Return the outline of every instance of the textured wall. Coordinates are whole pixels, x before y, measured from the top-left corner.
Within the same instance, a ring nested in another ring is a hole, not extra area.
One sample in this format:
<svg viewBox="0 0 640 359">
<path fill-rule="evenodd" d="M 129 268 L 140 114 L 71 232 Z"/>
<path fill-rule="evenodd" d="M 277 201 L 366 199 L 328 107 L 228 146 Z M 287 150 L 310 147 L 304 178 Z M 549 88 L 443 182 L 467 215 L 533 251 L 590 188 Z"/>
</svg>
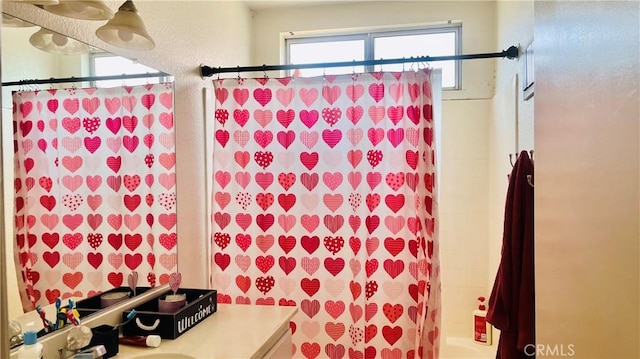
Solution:
<svg viewBox="0 0 640 359">
<path fill-rule="evenodd" d="M 536 180 L 535 194 L 536 262 L 536 338 L 539 344 L 563 346 L 566 354 L 571 344 L 576 358 L 640 358 L 639 340 L 640 336 L 640 270 L 639 266 L 640 234 L 640 78 L 640 4 L 636 1 L 575 2 L 555 1 L 535 2 L 536 99 L 535 104 Z"/>
</svg>

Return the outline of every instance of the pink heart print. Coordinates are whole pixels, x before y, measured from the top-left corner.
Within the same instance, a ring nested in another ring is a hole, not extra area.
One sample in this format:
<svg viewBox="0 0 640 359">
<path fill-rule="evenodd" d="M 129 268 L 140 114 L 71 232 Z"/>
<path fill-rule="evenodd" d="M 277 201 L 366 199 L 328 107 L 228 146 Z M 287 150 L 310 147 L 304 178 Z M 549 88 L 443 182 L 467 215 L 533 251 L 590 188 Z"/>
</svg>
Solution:
<svg viewBox="0 0 640 359">
<path fill-rule="evenodd" d="M 144 159 L 144 161 L 147 167 L 150 168 L 151 168 L 154 162 L 154 155 L 152 154 L 147 154 Z"/>
<path fill-rule="evenodd" d="M 364 335 L 362 328 L 356 327 L 352 324 L 349 329 L 349 333 L 351 338 L 352 343 L 354 346 L 356 345 L 363 340 L 363 333 Z"/>
<path fill-rule="evenodd" d="M 214 243 L 216 243 L 220 248 L 224 250 L 229 244 L 231 239 L 229 234 L 227 233 L 216 232 L 215 234 L 214 232 Z"/>
<path fill-rule="evenodd" d="M 378 193 L 374 193 L 372 194 L 368 194 L 366 197 L 366 204 L 370 211 L 373 211 L 380 203 L 381 199 L 379 194 Z"/>
<path fill-rule="evenodd" d="M 274 198 L 273 194 L 269 193 L 258 193 L 256 196 L 256 202 L 265 212 L 274 202 Z"/>
<path fill-rule="evenodd" d="M 285 189 L 285 191 L 290 189 L 296 181 L 296 177 L 294 173 L 280 173 L 278 176 L 278 181 L 281 186 Z"/>
<path fill-rule="evenodd" d="M 82 196 L 78 194 L 73 194 L 75 195 L 64 195 L 63 197 L 63 201 L 64 205 L 72 211 L 75 211 L 81 205 L 83 201 L 83 197 Z"/>
<path fill-rule="evenodd" d="M 257 277 L 256 280 L 256 288 L 265 295 L 272 289 L 275 284 L 275 280 L 274 280 L 273 276 L 269 276 L 265 277 Z"/>
<path fill-rule="evenodd" d="M 123 179 L 125 188 L 126 188 L 131 192 L 132 192 L 138 187 L 141 182 L 141 179 L 139 175 L 132 175 L 134 176 L 125 175 Z"/>
<path fill-rule="evenodd" d="M 41 177 L 40 176 L 39 181 L 40 186 L 48 192 L 50 192 L 50 191 L 52 187 L 52 179 L 49 177 Z"/>
<path fill-rule="evenodd" d="M 378 289 L 378 285 L 376 281 L 368 281 L 365 286 L 365 290 L 366 298 L 368 299 L 372 297 L 377 291 Z"/>
<path fill-rule="evenodd" d="M 174 193 L 161 193 L 159 196 L 159 202 L 162 206 L 168 210 L 170 210 L 175 206 L 176 202 L 176 194 Z"/>
<path fill-rule="evenodd" d="M 243 210 L 247 210 L 247 209 L 251 202 L 252 198 L 250 193 L 244 192 L 239 192 L 236 196 L 236 202 L 241 206 Z"/>
<path fill-rule="evenodd" d="M 175 294 L 180 286 L 182 277 L 180 273 L 172 273 L 169 277 L 169 285 L 171 289 L 174 293 Z"/>
<path fill-rule="evenodd" d="M 356 212 L 361 202 L 361 194 L 359 193 L 351 193 L 348 200 L 354 212 Z"/>
<path fill-rule="evenodd" d="M 405 176 L 403 172 L 398 172 L 400 173 L 388 173 L 385 178 L 386 182 L 389 186 L 389 187 L 395 191 L 396 191 L 404 184 L 405 180 Z"/>
<path fill-rule="evenodd" d="M 367 159 L 370 164 L 374 168 L 382 161 L 383 155 L 382 151 L 380 150 L 369 150 L 367 153 Z"/>
<path fill-rule="evenodd" d="M 138 273 L 135 271 L 134 271 L 128 275 L 128 284 L 132 291 L 135 293 L 138 281 Z"/>
<path fill-rule="evenodd" d="M 100 118 L 98 117 L 88 118 L 88 117 L 83 119 L 83 126 L 88 133 L 92 134 L 97 130 L 100 125 Z"/>
<path fill-rule="evenodd" d="M 335 125 L 341 117 L 342 115 L 342 111 L 338 108 L 323 108 L 322 112 L 322 116 L 325 122 L 326 122 L 331 126 Z"/>
<path fill-rule="evenodd" d="M 337 253 L 344 247 L 344 240 L 342 236 L 332 237 L 333 236 L 328 236 L 324 238 L 324 245 L 327 249 L 330 252 L 335 255 Z"/>
<path fill-rule="evenodd" d="M 87 239 L 90 246 L 95 250 L 101 245 L 103 238 L 102 234 L 98 233 L 90 233 L 87 235 Z"/>
<path fill-rule="evenodd" d="M 273 161 L 273 153 L 270 151 L 257 151 L 254 155 L 254 159 L 259 166 L 266 170 L 266 169 Z"/>
<path fill-rule="evenodd" d="M 62 127 L 66 129 L 69 133 L 73 134 L 79 130 L 80 128 L 81 122 L 80 124 L 80 119 L 76 117 L 76 118 L 65 117 L 62 121 Z"/>
<path fill-rule="evenodd" d="M 216 109 L 215 114 L 215 118 L 223 127 L 225 124 L 229 117 L 229 114 L 227 110 L 225 109 Z"/>
</svg>

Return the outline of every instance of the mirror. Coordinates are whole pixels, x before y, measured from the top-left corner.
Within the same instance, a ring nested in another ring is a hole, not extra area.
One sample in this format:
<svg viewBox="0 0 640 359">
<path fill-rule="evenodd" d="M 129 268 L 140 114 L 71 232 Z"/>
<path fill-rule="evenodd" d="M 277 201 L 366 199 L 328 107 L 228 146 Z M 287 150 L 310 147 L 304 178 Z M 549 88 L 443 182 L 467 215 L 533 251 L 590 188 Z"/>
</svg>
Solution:
<svg viewBox="0 0 640 359">
<path fill-rule="evenodd" d="M 137 274 L 138 295 L 147 288 L 166 283 L 169 273 L 177 272 L 175 193 L 175 150 L 172 78 L 163 77 L 87 82 L 2 87 L 2 147 L 4 182 L 5 234 L 7 253 L 9 319 L 23 316 L 23 308 L 29 308 L 32 299 L 49 311 L 58 296 L 66 306 L 70 297 L 80 304 L 84 298 L 93 308 L 102 306 L 93 299 L 113 288 L 126 289 Z M 2 82 L 39 79 L 117 75 L 130 71 L 141 73 L 158 71 L 92 47 L 90 54 L 76 55 L 51 54 L 33 46 L 29 39 L 40 27 L 6 27 L 2 27 Z M 56 161 L 44 166 L 58 166 L 59 171 L 23 163 L 21 181 L 14 183 L 14 131 L 22 134 L 48 131 L 59 137 L 40 140 L 23 137 L 15 146 L 26 152 L 25 161 L 35 152 L 52 153 Z M 30 298 L 25 295 L 27 288 L 21 279 L 25 276 L 19 269 L 16 273 L 13 259 L 30 263 L 29 278 L 34 284 Z M 47 193 L 34 196 L 25 194 L 24 201 L 14 206 L 14 192 L 18 197 L 28 187 L 44 189 Z M 30 93 L 32 98 L 14 106 L 13 91 Z M 36 215 L 27 213 L 19 220 L 20 210 L 43 206 L 46 210 Z M 35 254 L 24 254 L 24 244 L 32 245 Z M 106 160 L 94 161 L 100 150 L 107 153 Z M 18 125 L 13 127 L 14 112 L 19 117 Z M 64 218 L 75 218 L 80 213 L 79 223 Z M 83 109 L 91 114 L 86 117 L 79 115 Z M 54 315 L 46 314 L 50 321 L 55 320 L 55 307 Z M 18 216 L 14 216 L 14 207 L 19 207 Z M 100 195 L 100 185 L 108 191 Z M 31 311 L 29 318 L 40 318 Z M 27 234 L 26 229 L 33 229 L 34 235 Z M 17 238 L 18 252 L 13 250 Z M 55 212 L 56 205 L 64 211 Z M 98 97 L 102 90 L 106 95 Z"/>
</svg>

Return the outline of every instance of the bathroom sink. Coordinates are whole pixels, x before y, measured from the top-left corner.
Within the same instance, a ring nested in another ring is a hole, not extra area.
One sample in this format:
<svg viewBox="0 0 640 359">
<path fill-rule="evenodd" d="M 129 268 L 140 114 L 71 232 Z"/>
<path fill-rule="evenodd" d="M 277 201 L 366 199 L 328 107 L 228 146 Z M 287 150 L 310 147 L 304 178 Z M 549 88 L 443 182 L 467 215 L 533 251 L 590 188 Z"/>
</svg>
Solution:
<svg viewBox="0 0 640 359">
<path fill-rule="evenodd" d="M 130 359 L 198 359 L 198 358 L 191 356 L 183 354 L 177 353 L 157 353 L 155 354 L 151 354 L 134 357 Z"/>
</svg>

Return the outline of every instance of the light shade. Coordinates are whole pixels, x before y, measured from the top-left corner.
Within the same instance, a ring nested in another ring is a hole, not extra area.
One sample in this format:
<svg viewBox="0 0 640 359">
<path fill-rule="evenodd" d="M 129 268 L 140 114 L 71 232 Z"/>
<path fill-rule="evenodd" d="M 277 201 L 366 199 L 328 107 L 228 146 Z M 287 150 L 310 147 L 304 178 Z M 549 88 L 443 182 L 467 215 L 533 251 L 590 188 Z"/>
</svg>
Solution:
<svg viewBox="0 0 640 359">
<path fill-rule="evenodd" d="M 148 33 L 142 20 L 138 14 L 136 7 L 131 0 L 127 0 L 119 9 L 112 19 L 104 25 L 96 30 L 97 37 L 106 42 L 112 45 L 123 48 L 133 50 L 150 50 L 155 47 L 155 43 Z"/>
<path fill-rule="evenodd" d="M 9 27 L 30 27 L 35 26 L 35 25 L 31 23 L 6 14 L 2 14 L 2 26 Z"/>
<path fill-rule="evenodd" d="M 86 0 L 82 1 L 76 0 L 59 0 L 59 3 L 54 5 L 46 5 L 42 7 L 48 11 L 57 15 L 78 19 L 89 20 L 107 20 L 112 18 L 113 14 L 110 8 L 105 5 L 102 0 Z"/>
<path fill-rule="evenodd" d="M 41 50 L 51 53 L 63 55 L 80 55 L 88 53 L 90 49 L 88 45 L 76 40 L 46 29 L 41 28 L 40 30 L 31 35 L 29 42 L 35 47 Z"/>
</svg>

